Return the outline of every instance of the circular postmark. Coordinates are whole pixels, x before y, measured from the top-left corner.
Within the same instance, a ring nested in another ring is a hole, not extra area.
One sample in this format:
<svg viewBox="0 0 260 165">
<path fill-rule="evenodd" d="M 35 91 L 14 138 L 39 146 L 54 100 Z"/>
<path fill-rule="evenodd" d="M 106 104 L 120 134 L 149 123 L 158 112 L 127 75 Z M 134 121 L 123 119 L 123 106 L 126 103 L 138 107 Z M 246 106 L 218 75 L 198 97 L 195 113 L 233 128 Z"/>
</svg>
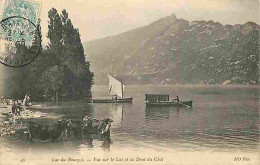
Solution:
<svg viewBox="0 0 260 165">
<path fill-rule="evenodd" d="M 39 53 L 41 49 L 41 40 L 39 31 L 34 23 L 27 19 L 22 17 L 17 16 L 13 16 L 3 19 L 0 23 L 0 62 L 5 65 L 7 66 L 14 67 L 21 67 L 29 64 L 36 58 Z"/>
</svg>

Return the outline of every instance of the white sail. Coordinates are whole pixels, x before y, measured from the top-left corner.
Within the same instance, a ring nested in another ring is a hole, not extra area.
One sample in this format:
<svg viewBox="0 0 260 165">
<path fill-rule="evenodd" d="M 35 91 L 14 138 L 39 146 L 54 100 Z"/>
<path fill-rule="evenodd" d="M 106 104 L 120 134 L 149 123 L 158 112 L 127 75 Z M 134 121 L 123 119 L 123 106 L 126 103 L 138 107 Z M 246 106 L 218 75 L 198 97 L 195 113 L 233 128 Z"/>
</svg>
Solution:
<svg viewBox="0 0 260 165">
<path fill-rule="evenodd" d="M 109 94 L 112 95 L 116 95 L 122 98 L 123 98 L 123 94 L 125 85 L 121 82 L 113 77 L 111 75 L 107 74 L 109 79 Z"/>
</svg>

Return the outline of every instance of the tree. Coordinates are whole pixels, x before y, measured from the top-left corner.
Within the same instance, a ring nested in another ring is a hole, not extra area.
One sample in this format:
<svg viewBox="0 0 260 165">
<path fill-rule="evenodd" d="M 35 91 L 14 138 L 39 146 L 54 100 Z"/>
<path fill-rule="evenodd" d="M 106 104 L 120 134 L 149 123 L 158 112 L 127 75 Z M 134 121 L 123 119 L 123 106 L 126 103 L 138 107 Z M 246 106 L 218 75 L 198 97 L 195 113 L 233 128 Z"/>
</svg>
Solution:
<svg viewBox="0 0 260 165">
<path fill-rule="evenodd" d="M 44 52 L 43 51 L 42 47 L 40 47 L 40 50 L 38 55 L 34 60 L 33 62 L 28 65 L 24 67 L 26 75 L 25 82 L 25 89 L 26 93 L 29 93 L 32 97 L 32 98 L 37 100 L 42 99 L 43 93 L 43 89 L 39 87 L 39 80 L 41 75 L 48 67 L 46 64 L 46 53 Z M 39 18 L 36 25 L 38 31 L 37 31 L 34 33 L 38 33 L 33 36 L 35 37 L 32 44 L 31 48 L 36 49 L 37 47 L 37 50 L 40 42 L 40 46 L 42 41 L 41 25 L 40 24 L 41 20 Z"/>
<path fill-rule="evenodd" d="M 71 20 L 69 19 L 67 11 L 63 10 L 61 16 L 56 9 L 52 8 L 48 13 L 49 19 L 47 38 L 49 39 L 49 43 L 44 50 L 41 48 L 40 53 L 34 61 L 22 68 L 18 69 L 12 68 L 8 69 L 8 76 L 5 80 L 5 84 L 8 84 L 7 90 L 8 88 L 9 97 L 14 96 L 21 99 L 25 93 L 29 93 L 32 96 L 33 100 L 41 100 L 45 95 L 45 98 L 49 96 L 54 99 L 59 100 L 60 96 L 65 95 L 69 99 L 77 99 L 82 98 L 85 96 L 91 96 L 90 92 L 91 87 L 93 84 L 93 78 L 94 74 L 89 70 L 89 63 L 85 59 L 84 50 L 81 42 L 79 30 L 74 27 Z M 41 43 L 42 39 L 40 20 L 37 23 L 38 34 L 33 37 L 35 37 L 30 48 L 26 48 L 26 51 L 33 49 Z M 22 45 L 18 45 L 19 52 L 25 51 L 25 47 Z"/>
<path fill-rule="evenodd" d="M 55 60 L 54 65 L 58 65 L 59 73 L 63 72 L 62 84 L 61 89 L 62 95 L 67 95 L 68 99 L 72 99 L 81 98 L 85 95 L 90 95 L 90 90 L 93 83 L 93 73 L 90 72 L 89 67 L 89 63 L 85 61 L 84 49 L 82 45 L 80 37 L 79 30 L 74 27 L 71 20 L 69 19 L 67 11 L 63 10 L 61 14 L 59 15 L 56 9 L 51 9 L 49 12 L 49 17 L 50 19 L 48 27 L 49 27 L 49 31 L 47 36 L 50 40 L 49 46 L 49 50 Z"/>
<path fill-rule="evenodd" d="M 54 97 L 55 95 L 55 100 L 59 100 L 59 93 L 61 89 L 62 85 L 62 80 L 63 74 L 61 70 L 60 70 L 58 66 L 53 66 L 48 69 L 41 75 L 40 82 L 40 87 L 43 89 L 45 98 L 49 96 L 47 95 Z"/>
<path fill-rule="evenodd" d="M 63 47 L 63 40 L 62 42 L 63 34 L 63 28 L 62 24 L 61 19 L 56 9 L 52 8 L 48 13 L 48 16 L 50 20 L 47 22 L 49 23 L 48 27 L 48 31 L 47 36 L 49 39 L 49 45 L 48 45 L 53 56 L 53 58 L 52 60 L 59 66 L 62 61 Z"/>
</svg>

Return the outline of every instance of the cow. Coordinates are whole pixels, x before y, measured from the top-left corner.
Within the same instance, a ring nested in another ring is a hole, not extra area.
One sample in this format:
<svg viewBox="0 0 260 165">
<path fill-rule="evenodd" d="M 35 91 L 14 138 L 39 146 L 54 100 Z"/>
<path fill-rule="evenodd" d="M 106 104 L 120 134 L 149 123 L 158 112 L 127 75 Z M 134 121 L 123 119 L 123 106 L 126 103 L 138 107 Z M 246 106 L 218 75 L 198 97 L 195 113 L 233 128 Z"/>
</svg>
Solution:
<svg viewBox="0 0 260 165">
<path fill-rule="evenodd" d="M 110 132 L 111 122 L 113 122 L 113 120 L 111 119 L 98 120 L 94 119 L 88 119 L 82 122 L 85 124 L 83 124 L 82 133 L 84 136 L 88 137 L 92 134 L 96 134 L 98 135 L 105 140 L 109 140 L 110 138 Z"/>
<path fill-rule="evenodd" d="M 68 138 L 70 139 L 72 134 L 78 139 L 82 139 L 82 133 L 83 125 L 83 121 L 73 120 L 69 120 L 68 125 Z"/>
<path fill-rule="evenodd" d="M 28 138 L 32 143 L 33 139 L 34 139 L 38 138 L 36 139 L 44 140 L 51 139 L 52 141 L 56 140 L 60 138 L 63 132 L 65 133 L 65 138 L 67 138 L 68 121 L 63 120 L 59 120 L 58 122 L 52 125 L 42 124 L 37 122 L 31 121 L 27 124 L 28 132 Z"/>
</svg>

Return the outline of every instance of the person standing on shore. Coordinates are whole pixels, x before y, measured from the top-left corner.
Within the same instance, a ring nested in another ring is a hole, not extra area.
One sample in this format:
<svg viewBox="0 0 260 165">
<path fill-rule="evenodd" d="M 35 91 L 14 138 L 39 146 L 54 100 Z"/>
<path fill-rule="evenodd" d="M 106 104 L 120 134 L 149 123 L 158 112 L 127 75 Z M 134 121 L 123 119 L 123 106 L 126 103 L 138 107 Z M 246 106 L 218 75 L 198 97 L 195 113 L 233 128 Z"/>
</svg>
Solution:
<svg viewBox="0 0 260 165">
<path fill-rule="evenodd" d="M 14 100 L 13 103 L 12 108 L 12 112 L 14 115 L 18 115 L 16 114 L 20 115 L 20 111 L 18 109 L 17 105 L 17 101 Z"/>
<path fill-rule="evenodd" d="M 26 94 L 24 100 L 23 101 L 23 105 L 28 106 L 29 104 L 29 102 L 30 98 L 28 94 Z"/>
<path fill-rule="evenodd" d="M 15 114 L 15 110 L 16 108 L 15 101 L 12 106 L 12 113 Z"/>
<path fill-rule="evenodd" d="M 2 95 L 1 98 L 0 103 L 3 103 L 4 105 L 4 97 Z"/>
</svg>

